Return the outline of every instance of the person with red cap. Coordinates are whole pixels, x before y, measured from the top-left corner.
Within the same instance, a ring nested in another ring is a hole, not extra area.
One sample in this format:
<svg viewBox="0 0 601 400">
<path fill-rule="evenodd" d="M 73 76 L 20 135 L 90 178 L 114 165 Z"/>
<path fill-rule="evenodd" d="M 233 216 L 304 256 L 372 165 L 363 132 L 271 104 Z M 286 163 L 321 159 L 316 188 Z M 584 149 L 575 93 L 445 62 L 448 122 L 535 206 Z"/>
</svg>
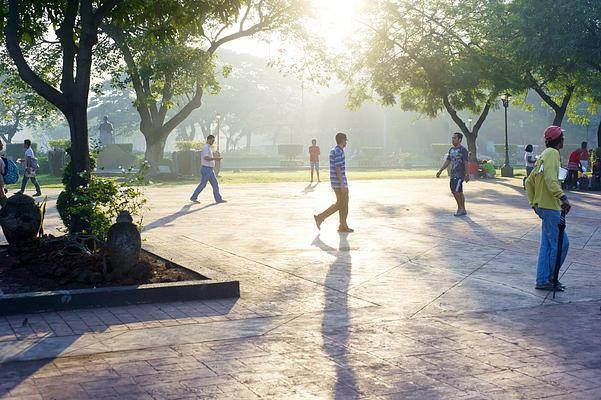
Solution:
<svg viewBox="0 0 601 400">
<path fill-rule="evenodd" d="M 525 182 L 530 205 L 542 221 L 542 228 L 537 267 L 536 284 L 535 288 L 539 290 L 554 290 L 553 273 L 555 268 L 558 249 L 559 227 L 561 211 L 569 212 L 571 206 L 561 187 L 559 180 L 560 156 L 559 150 L 563 148 L 564 137 L 562 128 L 556 126 L 549 126 L 544 132 L 544 137 L 546 148 L 535 163 L 533 170 Z M 569 246 L 568 235 L 564 231 L 560 266 L 564 262 Z M 556 290 L 563 290 L 564 286 L 559 281 Z"/>
</svg>

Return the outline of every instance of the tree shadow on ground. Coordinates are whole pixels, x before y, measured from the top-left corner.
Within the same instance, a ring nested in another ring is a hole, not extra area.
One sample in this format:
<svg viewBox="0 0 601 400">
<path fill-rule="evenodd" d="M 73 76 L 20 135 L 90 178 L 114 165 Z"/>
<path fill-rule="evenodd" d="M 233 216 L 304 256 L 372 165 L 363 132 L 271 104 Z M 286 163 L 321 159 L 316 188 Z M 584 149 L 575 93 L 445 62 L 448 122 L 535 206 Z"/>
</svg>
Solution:
<svg viewBox="0 0 601 400">
<path fill-rule="evenodd" d="M 19 386 L 35 375 L 38 382 L 57 379 L 56 385 L 61 385 L 60 394 L 44 393 L 44 398 L 82 398 L 95 397 L 85 393 L 79 384 L 70 384 L 68 366 L 73 356 L 76 360 L 87 359 L 88 356 L 76 353 L 87 347 L 103 346 L 103 341 L 111 342 L 112 338 L 139 329 L 165 329 L 169 327 L 181 325 L 183 319 L 188 319 L 193 323 L 199 323 L 194 319 L 205 318 L 207 323 L 215 318 L 220 319 L 229 314 L 238 299 L 224 299 L 195 302 L 180 302 L 132 305 L 94 309 L 83 309 L 11 316 L 5 317 L 19 337 L 6 342 L 0 341 L 0 398 L 6 396 L 17 398 L 31 396 L 37 398 L 33 393 L 21 392 Z M 116 370 L 105 368 L 98 364 L 91 363 L 88 368 L 96 370 L 89 380 L 109 381 L 121 378 Z M 109 334 L 106 338 L 88 346 L 77 343 L 85 336 L 93 334 Z M 110 353 L 124 359 L 123 364 L 131 363 L 133 367 L 136 360 L 128 360 L 126 355 L 137 350 L 124 350 Z M 58 373 L 65 365 L 67 369 L 62 373 Z M 3 334 L 6 327 L 0 325 Z M 66 329 L 62 333 L 56 329 Z M 61 383 L 62 378 L 67 380 Z M 82 373 L 75 371 L 76 375 Z"/>
</svg>

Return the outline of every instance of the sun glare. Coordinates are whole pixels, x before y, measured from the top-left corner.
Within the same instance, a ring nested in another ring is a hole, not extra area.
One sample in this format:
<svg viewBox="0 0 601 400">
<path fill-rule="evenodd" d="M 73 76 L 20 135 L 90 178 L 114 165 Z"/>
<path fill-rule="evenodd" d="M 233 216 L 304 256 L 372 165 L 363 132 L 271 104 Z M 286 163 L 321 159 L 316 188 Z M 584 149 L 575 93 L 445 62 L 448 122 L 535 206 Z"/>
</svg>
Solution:
<svg viewBox="0 0 601 400">
<path fill-rule="evenodd" d="M 363 0 L 312 0 L 312 4 L 314 15 L 314 23 L 308 28 L 316 34 L 323 37 L 327 45 L 334 50 L 338 50 L 343 48 L 346 41 L 351 40 L 352 36 L 357 24 L 356 18 L 358 17 L 359 11 Z"/>
</svg>

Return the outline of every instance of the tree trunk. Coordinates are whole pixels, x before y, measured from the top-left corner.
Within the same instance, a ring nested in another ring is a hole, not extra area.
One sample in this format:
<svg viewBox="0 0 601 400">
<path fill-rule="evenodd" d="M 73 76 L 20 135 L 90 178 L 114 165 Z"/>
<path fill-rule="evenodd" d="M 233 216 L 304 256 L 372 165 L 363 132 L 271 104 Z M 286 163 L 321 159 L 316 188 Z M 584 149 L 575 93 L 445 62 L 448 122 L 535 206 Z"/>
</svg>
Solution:
<svg viewBox="0 0 601 400">
<path fill-rule="evenodd" d="M 443 103 L 448 113 L 457 126 L 459 127 L 465 138 L 468 146 L 469 156 L 469 161 L 477 162 L 477 152 L 476 139 L 477 139 L 479 130 L 487 117 L 493 100 L 496 96 L 496 93 L 493 93 L 485 105 L 471 132 L 464 122 L 459 116 L 456 111 L 450 103 L 448 96 L 443 96 Z"/>
<path fill-rule="evenodd" d="M 70 130 L 71 150 L 70 154 L 71 162 L 71 175 L 69 185 L 72 190 L 81 185 L 85 185 L 89 181 L 90 175 L 89 148 L 88 139 L 87 110 L 84 105 L 72 106 L 73 112 L 66 116 Z"/>
<path fill-rule="evenodd" d="M 85 106 L 81 105 L 75 106 L 72 107 L 73 112 L 66 115 L 70 130 L 71 148 L 70 152 L 71 164 L 71 174 L 69 183 L 69 187 L 72 191 L 79 186 L 86 186 L 90 179 L 90 172 L 89 149 L 88 139 L 87 110 Z M 70 231 L 75 232 L 82 232 L 91 230 L 89 219 L 90 215 L 73 215 Z"/>
<path fill-rule="evenodd" d="M 561 107 L 555 110 L 555 116 L 552 125 L 558 126 L 562 126 L 561 125 L 566 112 L 566 109 Z"/>
<path fill-rule="evenodd" d="M 476 162 L 477 160 L 477 147 L 476 143 L 477 135 L 472 133 L 468 134 L 464 132 L 464 136 L 466 140 L 467 144 L 467 148 L 469 152 L 469 161 Z"/>
<path fill-rule="evenodd" d="M 145 135 L 146 141 L 146 147 L 145 156 L 146 160 L 150 163 L 151 170 L 156 171 L 158 170 L 158 166 L 164 158 L 165 141 L 152 135 L 149 136 Z"/>
<path fill-rule="evenodd" d="M 600 147 L 601 147 L 601 120 L 600 120 L 597 131 L 597 146 Z"/>
<path fill-rule="evenodd" d="M 251 150 L 251 142 L 252 132 L 250 129 L 247 133 L 246 138 L 246 152 L 250 152 Z"/>
<path fill-rule="evenodd" d="M 563 98 L 561 104 L 557 104 L 544 90 L 536 81 L 531 75 L 530 77 L 532 86 L 535 91 L 548 106 L 552 108 L 555 113 L 555 116 L 553 121 L 553 125 L 557 126 L 561 126 L 564 117 L 570 101 L 572 97 L 575 90 L 575 86 L 570 86 L 566 87 Z"/>
<path fill-rule="evenodd" d="M 190 125 L 190 132 L 189 139 L 190 141 L 194 141 L 196 137 L 196 123 L 194 122 L 193 121 Z"/>
</svg>

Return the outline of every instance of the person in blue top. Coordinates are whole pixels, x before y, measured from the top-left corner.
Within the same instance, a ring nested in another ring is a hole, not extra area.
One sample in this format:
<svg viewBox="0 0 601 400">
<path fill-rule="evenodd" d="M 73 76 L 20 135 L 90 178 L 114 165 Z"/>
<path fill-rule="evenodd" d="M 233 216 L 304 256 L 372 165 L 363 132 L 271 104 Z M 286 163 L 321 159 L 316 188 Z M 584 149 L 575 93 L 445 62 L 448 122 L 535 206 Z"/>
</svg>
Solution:
<svg viewBox="0 0 601 400">
<path fill-rule="evenodd" d="M 453 147 L 450 148 L 446 160 L 436 175 L 437 179 L 441 175 L 442 171 L 451 165 L 450 178 L 450 188 L 458 207 L 457 212 L 453 215 L 458 217 L 467 215 L 465 207 L 465 198 L 463 192 L 463 183 L 469 181 L 469 175 L 467 166 L 468 158 L 468 150 L 460 144 L 463 137 L 462 133 L 457 132 L 452 135 L 452 143 Z"/>
<path fill-rule="evenodd" d="M 339 131 L 335 137 L 337 145 L 331 150 L 329 155 L 330 165 L 330 178 L 331 186 L 336 196 L 336 202 L 320 214 L 313 216 L 318 230 L 325 219 L 337 211 L 339 212 L 339 225 L 338 232 L 345 233 L 350 233 L 355 231 L 347 226 L 347 222 L 349 197 L 348 184 L 345 172 L 345 157 L 344 148 L 347 143 L 347 135 Z"/>
</svg>

